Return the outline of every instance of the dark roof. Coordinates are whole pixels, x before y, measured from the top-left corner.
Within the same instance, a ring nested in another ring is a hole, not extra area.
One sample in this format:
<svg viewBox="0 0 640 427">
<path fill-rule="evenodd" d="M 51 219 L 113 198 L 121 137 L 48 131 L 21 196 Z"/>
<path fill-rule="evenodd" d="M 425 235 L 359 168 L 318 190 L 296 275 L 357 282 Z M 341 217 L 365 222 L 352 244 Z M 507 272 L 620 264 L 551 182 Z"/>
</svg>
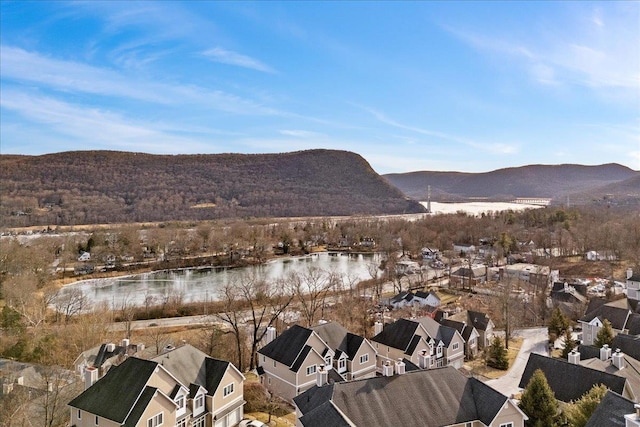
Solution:
<svg viewBox="0 0 640 427">
<path fill-rule="evenodd" d="M 123 427 L 135 427 L 141 416 L 142 416 L 148 405 L 154 396 L 158 388 L 146 386 L 144 390 L 140 397 L 132 409 Z"/>
<path fill-rule="evenodd" d="M 291 371 L 296 372 L 299 370 L 308 354 L 312 349 L 312 347 L 308 345 L 305 345 L 301 352 L 299 354 L 292 366 L 290 368 Z"/>
<path fill-rule="evenodd" d="M 446 318 L 447 319 L 442 319 L 438 322 L 442 325 L 452 328 L 456 329 L 459 333 L 462 333 L 464 329 L 466 323 L 454 320 L 453 320 Z"/>
<path fill-rule="evenodd" d="M 206 383 L 202 385 L 207 389 L 207 390 L 210 395 L 213 395 L 218 388 L 219 385 L 231 362 L 210 358 L 209 357 L 205 360 L 206 374 Z"/>
<path fill-rule="evenodd" d="M 130 357 L 121 364 L 110 369 L 106 375 L 70 402 L 70 406 L 86 411 L 121 424 L 125 422 L 128 414 L 141 397 L 149 379 L 158 365 L 156 362 L 148 361 L 134 357 Z"/>
<path fill-rule="evenodd" d="M 332 381 L 333 383 L 338 382 L 343 382 L 347 380 L 339 373 L 338 373 L 336 369 L 329 369 L 327 373 L 328 373 L 328 380 L 331 384 Z"/>
<path fill-rule="evenodd" d="M 599 358 L 600 356 L 600 350 L 598 347 L 591 345 L 584 345 L 582 344 L 578 346 L 578 351 L 580 354 L 580 360 L 586 360 L 594 358 Z"/>
<path fill-rule="evenodd" d="M 634 403 L 615 392 L 608 391 L 603 398 L 595 410 L 585 426 L 586 427 L 598 427 L 607 426 L 614 427 L 618 426 L 623 427 L 627 424 L 623 415 L 635 413 Z"/>
<path fill-rule="evenodd" d="M 291 366 L 297 359 L 299 354 L 303 349 L 309 337 L 312 333 L 312 330 L 298 325 L 294 325 L 282 333 L 282 334 L 258 351 L 261 354 L 287 366 Z"/>
<path fill-rule="evenodd" d="M 402 360 L 405 365 L 405 372 L 409 372 L 418 370 L 422 369 L 420 367 L 409 360 L 410 359 L 403 358 Z"/>
<path fill-rule="evenodd" d="M 638 273 L 634 274 L 626 280 L 630 281 L 639 282 L 640 282 L 640 274 L 636 274 Z"/>
<path fill-rule="evenodd" d="M 629 335 L 640 335 L 640 315 L 636 313 L 633 313 L 630 317 L 627 324 L 627 327 Z"/>
<path fill-rule="evenodd" d="M 611 347 L 614 350 L 619 349 L 628 356 L 640 361 L 640 337 L 624 334 L 618 334 L 613 339 Z"/>
<path fill-rule="evenodd" d="M 444 345 L 448 347 L 456 333 L 456 329 L 451 327 L 440 324 L 430 317 L 421 317 L 423 318 L 418 319 L 419 323 L 422 325 L 432 338 L 443 341 Z"/>
<path fill-rule="evenodd" d="M 420 335 L 414 335 L 411 341 L 405 351 L 405 354 L 412 355 L 415 350 L 418 344 L 422 338 Z"/>
<path fill-rule="evenodd" d="M 579 320 L 586 322 L 590 322 L 597 317 L 601 320 L 608 319 L 614 329 L 621 330 L 625 329 L 626 322 L 631 312 L 628 308 L 625 301 L 624 309 L 614 302 L 612 303 L 608 303 L 586 312 L 586 314 Z M 587 310 L 592 306 L 590 304 Z"/>
<path fill-rule="evenodd" d="M 391 377 L 378 377 L 312 388 L 293 399 L 297 406 L 303 414 L 301 421 L 305 427 L 318 424 L 305 423 L 307 419 L 317 422 L 321 418 L 315 416 L 315 411 L 327 411 L 326 403 L 332 402 L 355 426 L 401 426 L 424 425 L 435 426 L 455 424 L 477 420 L 487 425 L 491 423 L 508 398 L 475 378 L 467 378 L 452 367 L 427 370 L 418 370 Z M 428 396 L 418 402 L 415 396 Z"/>
<path fill-rule="evenodd" d="M 299 418 L 300 423 L 305 427 L 325 427 L 329 426 L 336 427 L 350 427 L 352 426 L 337 409 L 331 401 L 326 401 L 316 408 L 315 409 Z"/>
<path fill-rule="evenodd" d="M 612 374 L 570 363 L 564 360 L 552 358 L 533 353 L 531 353 L 518 387 L 525 388 L 533 374 L 537 369 L 541 369 L 545 375 L 550 387 L 554 392 L 557 399 L 564 402 L 578 399 L 592 388 L 596 384 L 603 384 L 609 389 L 621 394 L 624 390 L 626 379 Z"/>
<path fill-rule="evenodd" d="M 385 325 L 382 332 L 372 338 L 371 340 L 387 346 L 405 351 L 411 343 L 419 323 L 404 319 L 400 319 L 393 323 Z"/>
<path fill-rule="evenodd" d="M 109 344 L 102 344 L 97 354 L 93 364 L 94 367 L 101 367 L 105 361 L 112 357 L 119 355 L 124 355 L 126 350 L 125 347 L 119 346 L 114 346 L 114 351 L 108 351 L 107 348 Z"/>
<path fill-rule="evenodd" d="M 485 313 L 474 311 L 469 310 L 467 313 L 469 323 L 474 326 L 477 330 L 481 330 L 485 331 L 489 325 L 490 319 Z"/>
</svg>

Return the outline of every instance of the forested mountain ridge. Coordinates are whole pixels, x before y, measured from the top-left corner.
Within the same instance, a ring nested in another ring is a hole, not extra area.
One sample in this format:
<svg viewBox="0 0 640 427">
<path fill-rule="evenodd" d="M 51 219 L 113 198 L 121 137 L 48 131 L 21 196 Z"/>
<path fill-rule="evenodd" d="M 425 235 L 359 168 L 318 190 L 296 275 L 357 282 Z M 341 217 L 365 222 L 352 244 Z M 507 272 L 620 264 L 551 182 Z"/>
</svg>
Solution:
<svg viewBox="0 0 640 427">
<path fill-rule="evenodd" d="M 3 226 L 46 225 L 208 219 L 238 217 L 310 216 L 366 214 L 395 214 L 421 212 L 424 208 L 404 195 L 374 171 L 362 157 L 352 152 L 329 150 L 311 150 L 279 154 L 156 155 L 140 153 L 101 151 L 67 152 L 37 156 L 0 155 L 0 180 L 1 184 L 0 215 Z"/>
<path fill-rule="evenodd" d="M 640 173 L 629 168 L 618 164 L 609 164 L 594 166 L 589 166 L 570 164 L 560 165 L 533 165 L 501 169 L 484 173 L 438 172 L 427 171 L 384 175 L 387 180 L 412 198 L 425 200 L 427 195 L 427 186 L 431 186 L 432 196 L 437 199 L 455 199 L 477 197 L 483 197 L 495 199 L 507 199 L 521 197 L 535 197 L 560 199 L 573 194 L 606 193 L 603 188 L 610 185 L 612 190 L 618 184 L 639 177 Z M 637 192 L 640 196 L 640 188 L 636 188 Z M 633 189 L 632 181 L 628 187 Z"/>
</svg>

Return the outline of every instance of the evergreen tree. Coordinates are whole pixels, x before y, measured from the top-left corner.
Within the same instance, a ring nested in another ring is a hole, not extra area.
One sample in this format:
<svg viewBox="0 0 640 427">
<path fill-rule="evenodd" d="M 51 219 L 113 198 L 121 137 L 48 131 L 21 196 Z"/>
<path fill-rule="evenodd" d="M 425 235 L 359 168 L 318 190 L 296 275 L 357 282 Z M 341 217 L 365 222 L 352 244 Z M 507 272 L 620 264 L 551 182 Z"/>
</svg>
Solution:
<svg viewBox="0 0 640 427">
<path fill-rule="evenodd" d="M 573 340 L 571 331 L 570 329 L 566 329 L 564 335 L 564 346 L 562 352 L 562 358 L 567 359 L 569 354 L 573 349 L 577 347 L 577 344 L 575 340 Z"/>
<path fill-rule="evenodd" d="M 507 370 L 509 366 L 507 354 L 507 351 L 504 346 L 501 339 L 498 337 L 494 337 L 490 345 L 489 350 L 487 361 L 487 365 L 494 368 L 502 370 Z"/>
<path fill-rule="evenodd" d="M 558 403 L 552 391 L 542 370 L 538 369 L 533 374 L 522 394 L 519 407 L 530 418 L 526 423 L 527 426 L 538 427 L 544 427 L 553 426 L 558 410 Z"/>
<path fill-rule="evenodd" d="M 556 307 L 553 311 L 548 324 L 549 342 L 554 341 L 560 336 L 568 329 L 570 325 L 570 321 L 559 308 Z"/>
<path fill-rule="evenodd" d="M 611 347 L 614 335 L 613 330 L 611 324 L 606 318 L 603 322 L 603 326 L 598 332 L 595 339 L 594 344 L 596 347 L 600 348 L 607 344 Z"/>
<path fill-rule="evenodd" d="M 566 405 L 563 412 L 568 424 L 572 427 L 584 427 L 608 390 L 605 385 L 600 384 L 595 385 L 576 402 L 572 402 Z"/>
</svg>

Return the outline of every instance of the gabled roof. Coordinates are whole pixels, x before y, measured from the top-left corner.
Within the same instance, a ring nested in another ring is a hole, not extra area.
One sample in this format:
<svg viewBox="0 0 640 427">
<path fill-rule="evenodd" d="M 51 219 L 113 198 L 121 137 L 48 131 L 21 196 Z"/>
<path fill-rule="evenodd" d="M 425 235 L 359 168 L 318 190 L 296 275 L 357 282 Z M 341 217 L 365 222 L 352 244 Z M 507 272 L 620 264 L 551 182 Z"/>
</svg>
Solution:
<svg viewBox="0 0 640 427">
<path fill-rule="evenodd" d="M 330 424 L 318 424 L 328 409 L 325 405 L 331 401 L 339 414 L 356 426 L 407 426 L 420 425 L 437 426 L 455 424 L 478 420 L 489 426 L 507 400 L 505 396 L 475 378 L 467 378 L 452 367 L 429 370 L 418 370 L 391 377 L 378 377 L 312 388 L 293 399 L 303 416 L 299 419 L 305 427 Z M 417 403 L 416 396 L 425 396 Z"/>
<path fill-rule="evenodd" d="M 77 408 L 121 424 L 124 424 L 131 409 L 140 402 L 141 405 L 143 400 L 149 398 L 149 390 L 145 391 L 147 382 L 158 366 L 156 362 L 130 357 L 121 364 L 110 369 L 105 376 L 83 392 L 69 403 L 70 406 Z"/>
<path fill-rule="evenodd" d="M 570 363 L 564 360 L 552 358 L 533 353 L 531 353 L 518 387 L 525 388 L 536 369 L 541 369 L 545 375 L 550 387 L 554 392 L 557 399 L 564 402 L 578 399 L 592 388 L 594 384 L 603 384 L 608 388 L 620 394 L 624 393 L 624 387 L 627 380 L 612 374 Z"/>
<path fill-rule="evenodd" d="M 299 355 L 294 362 L 292 366 L 291 364 L 290 370 L 296 372 L 299 370 L 307 356 L 313 349 L 310 345 L 305 345 L 301 352 L 300 351 Z"/>
<path fill-rule="evenodd" d="M 624 299 L 598 306 L 597 308 L 593 309 L 591 304 L 589 304 L 586 314 L 579 320 L 583 322 L 590 322 L 597 317 L 600 320 L 608 319 L 614 329 L 621 330 L 625 329 L 627 321 L 631 312 L 628 307 L 626 299 Z"/>
<path fill-rule="evenodd" d="M 623 427 L 627 424 L 623 415 L 635 413 L 634 402 L 633 402 L 614 392 L 608 391 L 598 405 L 585 426 L 586 427 L 600 427 L 604 426 L 615 427 Z"/>
<path fill-rule="evenodd" d="M 311 329 L 318 334 L 323 341 L 338 355 L 338 352 L 343 352 L 347 354 L 348 359 L 352 360 L 356 354 L 365 338 L 351 333 L 341 325 L 335 322 L 329 322 L 315 326 Z"/>
<path fill-rule="evenodd" d="M 614 350 L 619 349 L 624 353 L 629 356 L 639 361 L 640 361 L 640 336 L 636 336 L 624 334 L 619 334 L 614 337 L 611 347 Z"/>
<path fill-rule="evenodd" d="M 158 388 L 146 386 L 140 397 L 135 404 L 126 420 L 126 421 L 123 427 L 135 427 L 138 422 L 152 399 L 158 390 Z"/>
<path fill-rule="evenodd" d="M 336 427 L 350 427 L 355 426 L 347 420 L 331 401 L 326 401 L 309 413 L 299 418 L 299 420 L 304 427 L 325 427 L 329 426 Z"/>
<path fill-rule="evenodd" d="M 640 274 L 636 273 L 637 274 L 634 274 L 626 280 L 629 281 L 640 282 Z"/>
<path fill-rule="evenodd" d="M 282 334 L 258 351 L 261 354 L 287 366 L 292 366 L 305 346 L 310 336 L 313 332 L 312 330 L 298 325 L 294 325 L 282 333 Z"/>
<path fill-rule="evenodd" d="M 640 314 L 637 313 L 633 313 L 630 317 L 627 323 L 627 327 L 629 335 L 640 335 Z"/>
<path fill-rule="evenodd" d="M 209 357 L 203 352 L 188 344 L 182 346 L 156 357 L 151 360 L 157 362 L 165 368 L 183 384 L 195 384 L 204 387 L 209 395 L 215 394 L 221 380 L 227 370 L 231 364 L 227 361 L 220 360 Z"/>
<path fill-rule="evenodd" d="M 451 342 L 457 331 L 452 327 L 447 326 L 440 324 L 430 317 L 424 317 L 417 319 L 421 326 L 422 325 L 432 338 L 443 341 L 444 345 L 448 347 Z"/>
<path fill-rule="evenodd" d="M 417 322 L 405 319 L 400 319 L 393 323 L 384 325 L 383 331 L 370 339 L 373 341 L 387 346 L 405 351 L 407 350 L 414 336 L 419 325 Z"/>
</svg>

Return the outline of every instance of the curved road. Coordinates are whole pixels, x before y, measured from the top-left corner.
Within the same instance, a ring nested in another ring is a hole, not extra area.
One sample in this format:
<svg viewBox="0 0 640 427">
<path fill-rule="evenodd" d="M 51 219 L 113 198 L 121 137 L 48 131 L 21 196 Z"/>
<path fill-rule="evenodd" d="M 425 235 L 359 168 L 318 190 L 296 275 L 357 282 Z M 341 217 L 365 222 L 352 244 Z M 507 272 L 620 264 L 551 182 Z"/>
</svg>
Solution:
<svg viewBox="0 0 640 427">
<path fill-rule="evenodd" d="M 485 381 L 485 383 L 507 396 L 512 396 L 518 394 L 521 390 L 518 386 L 526 365 L 530 353 L 534 353 L 548 356 L 548 331 L 545 326 L 544 328 L 537 328 L 517 330 L 512 333 L 513 337 L 523 337 L 524 339 L 519 352 L 513 364 L 506 374 L 499 378 Z"/>
</svg>

